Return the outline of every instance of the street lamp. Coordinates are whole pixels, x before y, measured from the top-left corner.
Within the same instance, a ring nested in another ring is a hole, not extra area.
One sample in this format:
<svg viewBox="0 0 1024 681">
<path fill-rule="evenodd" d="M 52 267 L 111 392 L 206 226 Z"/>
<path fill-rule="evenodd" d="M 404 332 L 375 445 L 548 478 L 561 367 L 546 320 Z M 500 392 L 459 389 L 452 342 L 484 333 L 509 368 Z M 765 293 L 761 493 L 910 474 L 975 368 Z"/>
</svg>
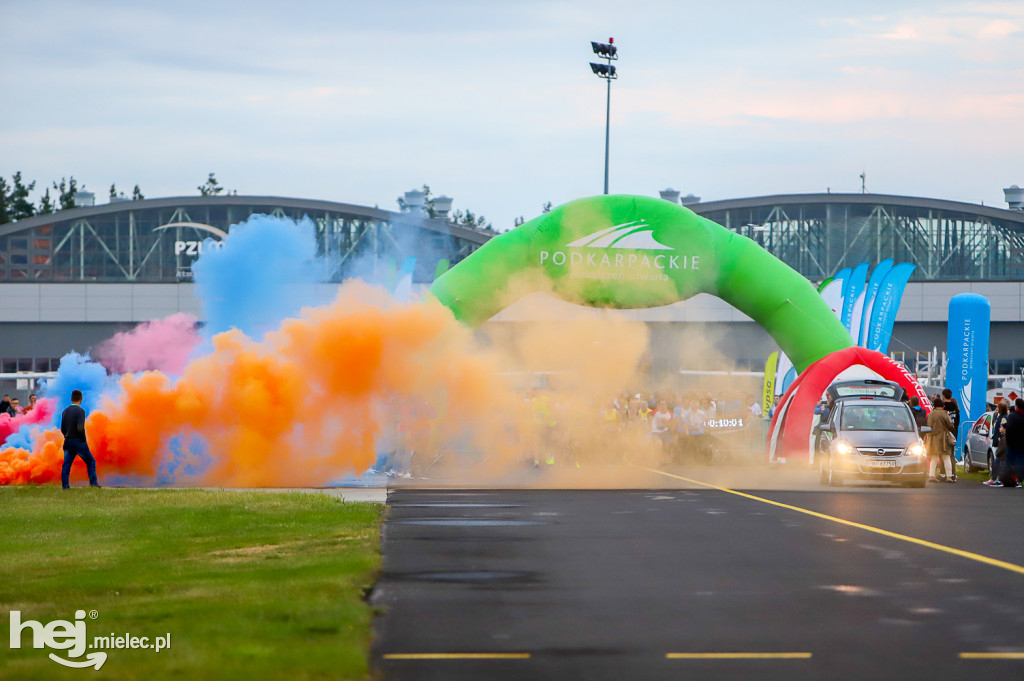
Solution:
<svg viewBox="0 0 1024 681">
<path fill-rule="evenodd" d="M 608 187 L 610 112 L 610 81 L 617 78 L 616 68 L 611 62 L 618 59 L 617 54 L 617 48 L 614 44 L 614 39 L 610 37 L 607 44 L 591 41 L 593 52 L 608 62 L 604 64 L 590 62 L 590 66 L 594 74 L 607 81 L 606 120 L 605 154 L 604 177 L 604 194 L 608 195 Z"/>
</svg>

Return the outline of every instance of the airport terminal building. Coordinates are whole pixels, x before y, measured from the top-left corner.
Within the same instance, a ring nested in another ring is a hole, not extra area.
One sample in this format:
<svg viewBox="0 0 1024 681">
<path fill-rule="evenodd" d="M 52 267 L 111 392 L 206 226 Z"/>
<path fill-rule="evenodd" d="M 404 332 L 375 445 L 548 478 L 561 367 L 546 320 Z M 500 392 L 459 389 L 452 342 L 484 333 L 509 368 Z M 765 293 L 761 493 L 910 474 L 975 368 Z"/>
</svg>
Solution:
<svg viewBox="0 0 1024 681">
<path fill-rule="evenodd" d="M 352 274 L 352 264 L 368 259 L 400 261 L 417 255 L 414 282 L 430 283 L 440 259 L 455 264 L 488 240 L 494 233 L 453 224 L 442 214 L 430 219 L 422 211 L 396 212 L 330 201 L 256 196 L 202 196 L 116 201 L 94 206 L 87 195 L 77 207 L 0 226 L 0 375 L 54 371 L 57 359 L 71 349 L 82 351 L 134 324 L 182 311 L 201 316 L 191 280 L 191 267 L 207 239 L 220 240 L 235 225 L 258 213 L 309 220 L 314 224 L 318 249 L 324 263 L 323 281 L 336 284 Z M 684 205 L 735 232 L 748 236 L 812 281 L 819 282 L 845 268 L 866 260 L 873 266 L 886 257 L 918 265 L 903 298 L 890 350 L 910 363 L 915 353 L 945 348 L 947 305 L 953 294 L 970 291 L 984 295 L 992 302 L 991 367 L 993 374 L 1020 373 L 1024 365 L 1024 213 L 1015 187 L 1007 191 L 1010 209 L 933 199 L 872 194 L 796 194 L 704 202 L 686 196 Z M 723 339 L 721 350 L 742 366 L 758 368 L 775 346 L 764 330 L 726 303 L 704 294 L 690 300 L 657 309 L 629 311 L 629 318 L 648 323 L 654 342 L 673 343 L 681 322 L 702 324 Z M 513 306 L 496 316 L 492 324 L 566 319 L 563 304 L 549 299 L 543 305 Z M 662 367 L 656 359 L 654 369 L 672 371 L 679 369 L 667 355 Z M 678 202 L 678 192 L 666 192 L 661 198 Z"/>
</svg>

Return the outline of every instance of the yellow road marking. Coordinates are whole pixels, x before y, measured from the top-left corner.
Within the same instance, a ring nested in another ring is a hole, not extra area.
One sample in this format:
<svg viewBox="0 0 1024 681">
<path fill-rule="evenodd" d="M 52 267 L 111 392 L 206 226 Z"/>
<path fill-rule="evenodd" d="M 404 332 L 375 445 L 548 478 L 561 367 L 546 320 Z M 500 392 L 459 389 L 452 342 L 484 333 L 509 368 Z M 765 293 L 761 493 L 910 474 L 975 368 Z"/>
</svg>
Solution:
<svg viewBox="0 0 1024 681">
<path fill-rule="evenodd" d="M 390 660 L 459 660 L 528 659 L 531 657 L 529 653 L 413 653 L 409 654 L 384 654 L 382 658 Z"/>
<path fill-rule="evenodd" d="M 1024 566 L 1019 565 L 936 543 L 836 517 L 742 492 L 650 468 L 644 468 L 644 470 L 668 477 L 677 479 L 708 488 L 731 494 L 841 524 L 947 553 L 1019 574 L 1024 575 Z"/>
<path fill-rule="evenodd" d="M 977 659 L 1000 660 L 1024 660 L 1024 652 L 1006 653 L 989 653 L 967 652 L 961 652 L 958 656 L 962 659 Z"/>
<path fill-rule="evenodd" d="M 670 659 L 703 660 L 724 660 L 747 659 L 811 659 L 812 653 L 806 652 L 764 653 L 753 653 L 733 652 L 731 653 L 668 653 L 665 658 Z"/>
</svg>

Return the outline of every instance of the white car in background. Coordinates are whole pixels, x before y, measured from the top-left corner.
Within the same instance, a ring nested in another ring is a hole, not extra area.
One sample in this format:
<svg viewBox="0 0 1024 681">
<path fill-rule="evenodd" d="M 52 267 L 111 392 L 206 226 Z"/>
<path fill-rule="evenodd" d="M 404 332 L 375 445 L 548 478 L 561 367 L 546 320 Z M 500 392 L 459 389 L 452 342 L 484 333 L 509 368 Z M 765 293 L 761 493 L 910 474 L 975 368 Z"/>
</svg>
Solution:
<svg viewBox="0 0 1024 681">
<path fill-rule="evenodd" d="M 966 472 L 970 472 L 986 470 L 991 470 L 995 456 L 995 448 L 993 444 L 993 438 L 996 434 L 992 432 L 992 426 L 996 413 L 995 411 L 989 411 L 979 418 L 971 427 L 966 436 L 963 451 L 963 461 Z"/>
</svg>

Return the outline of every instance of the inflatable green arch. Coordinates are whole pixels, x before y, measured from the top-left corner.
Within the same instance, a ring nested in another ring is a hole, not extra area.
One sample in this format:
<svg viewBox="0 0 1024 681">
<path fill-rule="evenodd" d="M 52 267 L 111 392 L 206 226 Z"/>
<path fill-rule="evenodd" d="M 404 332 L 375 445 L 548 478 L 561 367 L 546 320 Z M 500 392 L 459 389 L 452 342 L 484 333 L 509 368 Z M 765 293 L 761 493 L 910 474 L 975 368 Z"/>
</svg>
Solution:
<svg viewBox="0 0 1024 681">
<path fill-rule="evenodd" d="M 430 291 L 462 321 L 475 328 L 520 297 L 542 289 L 573 303 L 596 307 L 643 308 L 667 305 L 705 291 L 726 301 L 763 326 L 800 371 L 827 354 L 854 345 L 848 333 L 809 281 L 749 239 L 668 201 L 645 197 L 619 195 L 587 198 L 567 203 L 491 240 L 435 281 Z"/>
</svg>

